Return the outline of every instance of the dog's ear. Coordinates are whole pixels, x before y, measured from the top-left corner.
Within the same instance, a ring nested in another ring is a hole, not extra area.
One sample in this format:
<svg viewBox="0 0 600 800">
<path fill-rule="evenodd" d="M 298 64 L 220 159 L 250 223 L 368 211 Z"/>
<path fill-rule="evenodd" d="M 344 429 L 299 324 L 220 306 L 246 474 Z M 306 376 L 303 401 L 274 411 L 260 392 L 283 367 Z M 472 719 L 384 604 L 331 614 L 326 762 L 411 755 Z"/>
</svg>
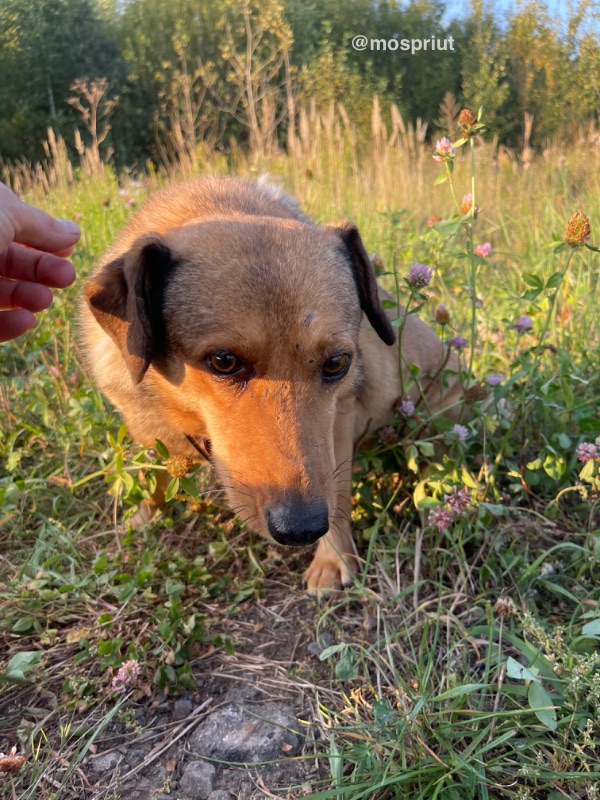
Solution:
<svg viewBox="0 0 600 800">
<path fill-rule="evenodd" d="M 343 244 L 345 253 L 348 257 L 358 292 L 361 308 L 374 329 L 382 340 L 388 345 L 393 345 L 396 340 L 394 329 L 384 311 L 379 298 L 375 273 L 356 226 L 352 222 L 344 221 L 336 225 L 327 226 L 327 230 L 338 236 Z"/>
<path fill-rule="evenodd" d="M 152 360 L 164 342 L 164 324 L 162 313 L 166 280 L 173 263 L 171 251 L 157 234 L 148 234 L 137 240 L 128 252 L 103 266 L 84 286 L 84 297 L 96 320 L 118 346 L 133 380 L 136 384 L 141 382 Z"/>
</svg>

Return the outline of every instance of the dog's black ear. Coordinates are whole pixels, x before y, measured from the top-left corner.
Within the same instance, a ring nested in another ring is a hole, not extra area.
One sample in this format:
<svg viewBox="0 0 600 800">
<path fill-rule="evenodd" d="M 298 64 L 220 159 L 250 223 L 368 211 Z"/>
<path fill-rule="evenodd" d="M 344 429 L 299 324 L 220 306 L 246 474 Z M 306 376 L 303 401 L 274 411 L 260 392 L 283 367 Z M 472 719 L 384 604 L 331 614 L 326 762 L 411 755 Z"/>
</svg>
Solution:
<svg viewBox="0 0 600 800">
<path fill-rule="evenodd" d="M 171 251 L 157 234 L 149 234 L 138 239 L 127 253 L 106 264 L 84 285 L 84 297 L 96 320 L 118 346 L 133 380 L 136 384 L 141 382 L 152 360 L 164 342 L 164 325 L 162 313 L 166 280 L 173 263 Z"/>
<path fill-rule="evenodd" d="M 359 297 L 361 307 L 372 326 L 382 340 L 388 345 L 393 345 L 396 340 L 395 332 L 381 304 L 378 293 L 375 273 L 357 228 L 353 223 L 345 221 L 333 226 L 328 226 L 327 230 L 337 235 L 342 241 L 351 266 Z"/>
</svg>

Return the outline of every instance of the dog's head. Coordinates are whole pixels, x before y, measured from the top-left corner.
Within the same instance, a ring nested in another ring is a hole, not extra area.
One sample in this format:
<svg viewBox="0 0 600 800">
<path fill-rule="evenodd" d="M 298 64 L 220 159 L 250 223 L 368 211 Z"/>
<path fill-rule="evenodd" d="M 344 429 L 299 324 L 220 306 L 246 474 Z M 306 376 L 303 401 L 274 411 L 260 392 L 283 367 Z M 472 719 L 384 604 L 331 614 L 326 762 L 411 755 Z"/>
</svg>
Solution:
<svg viewBox="0 0 600 800">
<path fill-rule="evenodd" d="M 147 384 L 145 420 L 154 413 L 167 421 L 186 447 L 191 440 L 208 455 L 236 513 L 254 529 L 282 544 L 309 544 L 325 534 L 338 497 L 337 478 L 343 470 L 350 474 L 352 428 L 346 425 L 345 463 L 337 463 L 334 439 L 359 394 L 364 375 L 357 339 L 363 311 L 377 335 L 390 346 L 395 335 L 379 301 L 374 271 L 355 226 L 349 223 L 323 229 L 296 221 L 271 218 L 216 219 L 187 225 L 160 236 L 152 233 L 137 240 L 128 252 L 105 265 L 85 286 L 85 297 L 92 314 L 118 347 L 134 384 Z M 148 439 L 148 432 L 141 432 L 130 422 L 133 435 Z"/>
</svg>

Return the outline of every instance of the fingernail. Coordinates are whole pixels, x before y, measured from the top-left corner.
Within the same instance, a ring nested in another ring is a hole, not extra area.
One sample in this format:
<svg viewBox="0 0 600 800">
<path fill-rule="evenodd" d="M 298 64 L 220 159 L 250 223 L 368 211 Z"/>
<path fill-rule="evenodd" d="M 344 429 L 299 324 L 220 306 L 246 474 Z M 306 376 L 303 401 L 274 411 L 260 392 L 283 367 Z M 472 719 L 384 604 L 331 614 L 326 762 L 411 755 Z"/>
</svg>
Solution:
<svg viewBox="0 0 600 800">
<path fill-rule="evenodd" d="M 57 219 L 58 223 L 60 224 L 62 228 L 65 233 L 71 236 L 80 236 L 80 229 L 78 225 L 74 222 L 70 220 L 62 219 Z"/>
</svg>

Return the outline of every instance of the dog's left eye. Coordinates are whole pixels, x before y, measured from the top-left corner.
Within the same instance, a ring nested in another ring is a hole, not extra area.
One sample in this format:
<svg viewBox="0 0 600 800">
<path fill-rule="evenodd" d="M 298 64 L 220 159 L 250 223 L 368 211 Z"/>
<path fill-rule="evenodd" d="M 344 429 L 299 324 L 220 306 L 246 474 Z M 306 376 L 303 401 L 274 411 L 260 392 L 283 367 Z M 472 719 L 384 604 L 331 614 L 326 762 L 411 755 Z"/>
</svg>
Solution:
<svg viewBox="0 0 600 800">
<path fill-rule="evenodd" d="M 224 376 L 231 376 L 238 375 L 246 369 L 245 364 L 235 355 L 228 351 L 217 351 L 210 354 L 206 359 L 207 364 L 213 373 Z"/>
<path fill-rule="evenodd" d="M 340 379 L 347 373 L 352 360 L 350 355 L 346 353 L 342 353 L 331 357 L 324 362 L 322 369 L 322 373 L 324 381 L 331 382 Z"/>
</svg>

